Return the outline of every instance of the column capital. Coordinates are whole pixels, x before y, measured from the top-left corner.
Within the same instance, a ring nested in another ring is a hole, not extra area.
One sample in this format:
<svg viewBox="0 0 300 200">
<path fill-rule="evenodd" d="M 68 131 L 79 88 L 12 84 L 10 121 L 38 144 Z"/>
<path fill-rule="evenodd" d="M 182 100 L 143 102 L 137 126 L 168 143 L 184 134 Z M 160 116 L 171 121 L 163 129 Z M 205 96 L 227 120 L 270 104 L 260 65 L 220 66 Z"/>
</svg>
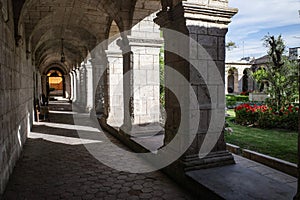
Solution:
<svg viewBox="0 0 300 200">
<path fill-rule="evenodd" d="M 105 64 L 106 61 L 107 63 L 107 57 L 105 52 L 105 48 L 104 50 L 103 46 L 97 46 L 90 54 L 90 59 L 87 60 L 93 65 L 101 65 Z"/>
<path fill-rule="evenodd" d="M 180 22 L 184 22 L 187 25 L 199 25 L 203 26 L 205 22 L 207 27 L 209 23 L 215 27 L 226 28 L 231 21 L 231 19 L 238 11 L 238 9 L 232 8 L 227 7 L 227 3 L 219 0 L 220 1 L 213 1 L 210 3 L 204 3 L 202 4 L 183 1 L 183 2 L 174 6 L 172 10 L 167 10 L 157 13 L 157 18 L 154 19 L 154 22 L 161 26 L 161 27 L 166 28 L 172 27 Z"/>
<path fill-rule="evenodd" d="M 80 71 L 85 71 L 86 69 L 86 65 L 85 64 L 81 64 L 79 68 Z"/>
<path fill-rule="evenodd" d="M 233 8 L 229 8 L 226 4 L 226 6 L 223 5 L 223 1 L 213 1 L 207 5 L 195 4 L 196 3 L 183 2 L 184 14 L 184 16 L 187 20 L 187 25 L 198 25 L 198 22 L 206 22 L 222 28 L 227 28 L 229 23 L 231 22 L 231 18 L 238 12 L 238 9 Z"/>
<path fill-rule="evenodd" d="M 119 39 L 117 40 L 117 44 L 120 48 L 121 49 L 123 54 L 126 53 L 130 52 L 131 51 L 131 47 L 130 47 L 128 38 L 127 37 L 125 38 Z"/>
</svg>

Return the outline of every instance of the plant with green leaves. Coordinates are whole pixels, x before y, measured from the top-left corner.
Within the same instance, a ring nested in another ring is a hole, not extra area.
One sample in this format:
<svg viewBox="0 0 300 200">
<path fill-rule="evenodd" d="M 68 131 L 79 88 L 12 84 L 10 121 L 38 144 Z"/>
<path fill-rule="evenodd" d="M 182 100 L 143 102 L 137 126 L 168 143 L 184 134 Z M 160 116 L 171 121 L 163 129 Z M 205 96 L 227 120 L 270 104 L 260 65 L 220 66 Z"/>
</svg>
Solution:
<svg viewBox="0 0 300 200">
<path fill-rule="evenodd" d="M 165 70 L 164 53 L 164 47 L 161 47 L 159 57 L 160 74 L 160 100 L 161 106 L 162 104 L 164 108 L 165 106 L 165 86 L 164 88 L 165 84 Z"/>
<path fill-rule="evenodd" d="M 296 61 L 289 60 L 287 56 L 284 55 L 285 51 L 285 44 L 280 34 L 277 39 L 273 36 L 268 35 L 263 38 L 265 47 L 268 47 L 268 54 L 270 61 L 265 68 L 258 69 L 257 71 L 252 74 L 253 78 L 256 80 L 258 84 L 267 83 L 269 85 L 266 90 L 270 94 L 270 98 L 265 102 L 271 107 L 277 111 L 284 107 L 286 105 L 293 103 L 297 100 L 299 95 L 298 90 L 298 67 Z"/>
</svg>

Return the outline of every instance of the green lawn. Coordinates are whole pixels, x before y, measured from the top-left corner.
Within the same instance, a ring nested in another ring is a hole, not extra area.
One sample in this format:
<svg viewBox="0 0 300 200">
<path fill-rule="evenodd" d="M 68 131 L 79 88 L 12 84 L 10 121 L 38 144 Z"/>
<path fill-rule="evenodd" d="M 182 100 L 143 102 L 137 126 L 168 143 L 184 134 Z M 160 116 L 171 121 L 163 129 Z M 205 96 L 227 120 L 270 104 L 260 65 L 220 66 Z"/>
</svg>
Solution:
<svg viewBox="0 0 300 200">
<path fill-rule="evenodd" d="M 281 130 L 271 130 L 255 128 L 242 126 L 234 123 L 235 114 L 233 110 L 229 110 L 226 112 L 232 116 L 226 118 L 226 120 L 229 124 L 229 126 L 233 129 L 233 133 L 225 133 L 225 138 L 226 142 L 240 146 L 242 148 L 251 150 L 271 156 L 291 162 L 297 163 L 297 147 L 298 133 L 289 131 Z"/>
</svg>

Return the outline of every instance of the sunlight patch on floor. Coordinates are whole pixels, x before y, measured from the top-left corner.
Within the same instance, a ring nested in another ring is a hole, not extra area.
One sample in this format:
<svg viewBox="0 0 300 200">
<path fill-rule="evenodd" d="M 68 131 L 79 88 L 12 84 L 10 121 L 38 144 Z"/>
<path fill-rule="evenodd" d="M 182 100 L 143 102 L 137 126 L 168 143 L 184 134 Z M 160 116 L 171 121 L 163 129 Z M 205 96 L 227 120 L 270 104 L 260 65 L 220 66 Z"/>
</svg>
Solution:
<svg viewBox="0 0 300 200">
<path fill-rule="evenodd" d="M 52 142 L 64 144 L 71 145 L 91 144 L 94 143 L 102 143 L 102 141 L 98 140 L 93 140 L 77 138 L 61 136 L 45 134 L 43 133 L 39 133 L 31 132 L 28 136 L 28 138 L 33 139 L 41 139 Z"/>
</svg>

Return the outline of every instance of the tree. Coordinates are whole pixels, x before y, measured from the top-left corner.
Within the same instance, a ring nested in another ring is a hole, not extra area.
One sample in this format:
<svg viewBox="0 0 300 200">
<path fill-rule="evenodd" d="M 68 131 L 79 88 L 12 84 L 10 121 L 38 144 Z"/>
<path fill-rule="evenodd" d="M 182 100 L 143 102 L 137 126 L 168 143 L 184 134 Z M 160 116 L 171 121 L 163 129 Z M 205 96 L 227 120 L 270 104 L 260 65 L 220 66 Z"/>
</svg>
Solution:
<svg viewBox="0 0 300 200">
<path fill-rule="evenodd" d="M 297 62 L 289 60 L 287 56 L 284 56 L 285 50 L 285 44 L 280 34 L 277 39 L 273 36 L 268 35 L 263 38 L 264 44 L 268 49 L 268 54 L 270 61 L 265 68 L 258 70 L 252 74 L 253 78 L 259 83 L 268 82 L 269 86 L 266 91 L 271 95 L 267 103 L 271 106 L 278 111 L 279 110 L 286 105 L 294 102 L 299 95 L 298 90 L 298 71 Z"/>
<path fill-rule="evenodd" d="M 230 51 L 234 49 L 235 48 L 237 48 L 236 44 L 235 43 L 235 42 L 230 41 L 228 42 L 227 42 L 225 46 L 228 51 Z"/>
</svg>

